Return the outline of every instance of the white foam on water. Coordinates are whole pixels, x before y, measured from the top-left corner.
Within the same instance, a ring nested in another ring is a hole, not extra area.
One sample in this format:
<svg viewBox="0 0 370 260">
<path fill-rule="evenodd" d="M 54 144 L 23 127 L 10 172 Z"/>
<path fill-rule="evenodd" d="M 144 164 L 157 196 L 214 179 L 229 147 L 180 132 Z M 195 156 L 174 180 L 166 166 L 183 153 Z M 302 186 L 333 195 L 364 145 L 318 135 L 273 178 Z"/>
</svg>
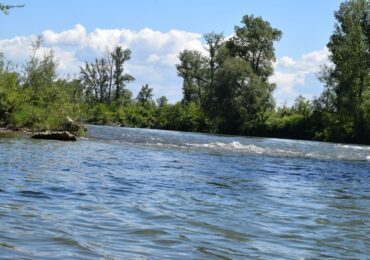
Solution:
<svg viewBox="0 0 370 260">
<path fill-rule="evenodd" d="M 301 156 L 305 155 L 302 152 L 284 149 L 279 149 L 275 147 L 267 148 L 258 146 L 251 144 L 244 145 L 239 142 L 235 141 L 234 142 L 228 143 L 218 142 L 214 142 L 206 144 L 185 144 L 190 147 L 203 148 L 214 150 L 226 151 L 246 153 L 255 154 L 263 154 L 279 156 L 283 155 L 284 156 Z"/>
<path fill-rule="evenodd" d="M 155 143 L 156 146 L 158 146 L 172 148 L 181 148 L 181 146 L 179 145 L 174 144 L 162 143 Z"/>
<path fill-rule="evenodd" d="M 246 145 L 236 141 L 230 143 L 216 142 L 209 143 L 203 144 L 184 144 L 188 147 L 201 148 L 219 151 L 239 152 L 243 153 L 256 154 L 262 154 L 276 156 L 285 156 L 294 157 L 296 156 L 301 157 L 321 159 L 338 159 L 361 160 L 365 160 L 369 161 L 370 157 L 362 154 L 351 155 L 351 156 L 338 153 L 330 153 L 322 151 L 311 151 L 309 152 L 297 149 L 283 149 L 275 147 L 262 147 L 251 144 Z M 367 149 L 367 147 L 355 146 L 355 148 L 363 149 Z M 353 148 L 352 144 L 349 148 Z"/>
<path fill-rule="evenodd" d="M 177 149 L 184 149 L 189 150 L 196 149 L 207 150 L 215 152 L 243 153 L 247 154 L 275 156 L 300 157 L 319 159 L 328 159 L 351 160 L 370 161 L 370 156 L 367 151 L 370 147 L 354 145 L 341 144 L 337 144 L 333 147 L 337 147 L 340 149 L 332 149 L 331 151 L 323 150 L 319 150 L 313 147 L 308 151 L 299 145 L 280 147 L 273 145 L 269 147 L 263 147 L 253 144 L 243 144 L 238 141 L 224 142 L 217 141 L 208 143 L 174 143 L 172 142 L 166 143 L 164 139 L 155 137 L 150 137 L 141 143 L 141 144 L 145 145 Z M 124 140 L 117 140 L 113 143 L 124 143 L 131 144 L 130 140 L 122 141 Z M 141 142 L 133 142 L 139 144 Z"/>
<path fill-rule="evenodd" d="M 260 154 L 266 152 L 266 149 L 255 145 L 244 145 L 239 142 L 235 141 L 234 142 L 228 143 L 218 142 L 214 142 L 206 144 L 186 144 L 187 146 L 201 148 L 207 148 L 217 150 L 239 151 L 242 152 L 248 152 Z"/>
<path fill-rule="evenodd" d="M 353 145 L 349 145 L 342 144 L 338 145 L 339 147 L 344 148 L 348 148 L 358 150 L 369 150 L 370 152 L 370 146 L 365 146 Z"/>
</svg>

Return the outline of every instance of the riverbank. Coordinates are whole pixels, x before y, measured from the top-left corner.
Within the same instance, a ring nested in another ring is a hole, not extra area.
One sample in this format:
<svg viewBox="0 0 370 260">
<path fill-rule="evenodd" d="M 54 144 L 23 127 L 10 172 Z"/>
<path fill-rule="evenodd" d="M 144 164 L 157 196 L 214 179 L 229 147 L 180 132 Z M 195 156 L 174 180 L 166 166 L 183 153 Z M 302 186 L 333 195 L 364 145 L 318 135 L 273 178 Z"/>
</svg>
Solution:
<svg viewBox="0 0 370 260">
<path fill-rule="evenodd" d="M 83 117 L 87 123 L 102 125 L 118 125 L 126 127 L 155 129 L 222 134 L 244 136 L 250 136 L 276 138 L 344 143 L 363 144 L 370 145 L 370 137 L 365 134 L 370 125 L 364 122 L 364 128 L 361 134 L 356 135 L 352 133 L 345 123 L 335 122 L 335 124 L 327 117 L 335 115 L 316 111 L 312 106 L 312 102 L 304 101 L 300 100 L 291 108 L 286 107 L 271 111 L 265 114 L 261 121 L 241 122 L 237 119 L 226 122 L 216 114 L 213 116 L 206 113 L 200 105 L 193 103 L 187 103 L 179 102 L 175 104 L 171 104 L 157 105 L 153 103 L 148 103 L 143 105 L 134 101 L 125 105 L 119 105 L 115 104 L 109 105 L 101 104 L 93 105 Z M 305 107 L 299 109 L 296 107 Z"/>
<path fill-rule="evenodd" d="M 0 127 L 0 136 L 15 135 L 24 135 L 31 136 L 32 134 L 32 132 L 28 131 L 23 131 L 10 129 L 5 127 Z"/>
<path fill-rule="evenodd" d="M 30 138 L 37 139 L 57 140 L 64 141 L 77 141 L 77 137 L 79 136 L 83 136 L 87 130 L 87 128 L 82 124 L 78 124 L 77 128 L 71 129 L 74 131 L 62 130 L 51 130 L 39 131 L 35 131 L 28 129 L 20 129 L 18 130 L 4 127 L 0 127 L 0 137 L 3 136 L 11 136 L 20 135 L 29 136 Z"/>
</svg>

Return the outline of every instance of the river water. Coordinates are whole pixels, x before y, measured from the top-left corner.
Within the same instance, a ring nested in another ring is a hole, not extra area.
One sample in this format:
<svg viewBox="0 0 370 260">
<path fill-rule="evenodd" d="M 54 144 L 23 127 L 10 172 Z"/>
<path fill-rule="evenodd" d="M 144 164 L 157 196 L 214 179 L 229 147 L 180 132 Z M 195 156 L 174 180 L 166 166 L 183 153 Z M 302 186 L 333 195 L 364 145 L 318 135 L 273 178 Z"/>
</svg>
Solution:
<svg viewBox="0 0 370 260">
<path fill-rule="evenodd" d="M 247 259 L 367 259 L 370 255 L 370 146 L 364 146 L 259 138 L 248 138 L 141 129 L 89 126 L 87 137 L 74 143 L 40 140 L 33 140 L 27 137 L 0 137 L 0 259 Z"/>
</svg>

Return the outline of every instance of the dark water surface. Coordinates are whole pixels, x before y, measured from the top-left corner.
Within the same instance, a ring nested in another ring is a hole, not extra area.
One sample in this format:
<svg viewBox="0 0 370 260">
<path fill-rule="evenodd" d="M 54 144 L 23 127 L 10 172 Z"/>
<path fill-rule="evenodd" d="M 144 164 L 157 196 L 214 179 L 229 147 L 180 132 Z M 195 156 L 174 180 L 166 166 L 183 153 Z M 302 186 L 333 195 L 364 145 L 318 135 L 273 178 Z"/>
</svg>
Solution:
<svg viewBox="0 0 370 260">
<path fill-rule="evenodd" d="M 25 137 L 0 137 L 0 259 L 237 259 L 370 259 L 370 146 L 362 146 L 273 139 L 229 137 L 150 130 L 90 126 L 88 136 L 75 143 L 29 139 Z"/>
</svg>

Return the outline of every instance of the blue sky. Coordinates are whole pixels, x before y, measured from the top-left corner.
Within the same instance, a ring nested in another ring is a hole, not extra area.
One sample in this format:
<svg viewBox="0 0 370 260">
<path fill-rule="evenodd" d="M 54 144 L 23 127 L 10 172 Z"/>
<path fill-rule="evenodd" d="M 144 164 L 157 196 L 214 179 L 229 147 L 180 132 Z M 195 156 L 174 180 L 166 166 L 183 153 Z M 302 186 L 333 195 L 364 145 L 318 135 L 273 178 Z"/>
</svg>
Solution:
<svg viewBox="0 0 370 260">
<path fill-rule="evenodd" d="M 177 78 L 173 65 L 176 61 L 173 53 L 166 53 L 165 49 L 174 51 L 186 48 L 201 49 L 201 35 L 209 31 L 223 32 L 227 36 L 232 34 L 234 25 L 238 25 L 243 15 L 250 14 L 261 16 L 275 27 L 283 31 L 283 36 L 280 42 L 275 45 L 277 58 L 276 73 L 271 79 L 279 85 L 275 94 L 278 103 L 292 102 L 296 94 L 302 94 L 309 98 L 320 93 L 322 86 L 314 77 L 320 64 L 326 62 L 327 52 L 324 48 L 334 28 L 334 11 L 338 8 L 341 1 L 337 0 L 231 0 L 129 0 L 125 1 L 111 0 L 55 0 L 51 1 L 31 0 L 15 1 L 7 0 L 9 4 L 25 3 L 25 8 L 14 10 L 7 16 L 1 15 L 0 48 L 8 58 L 20 63 L 25 59 L 24 45 L 29 43 L 29 37 L 49 31 L 46 46 L 55 49 L 60 58 L 72 62 L 81 62 L 84 58 L 88 60 L 101 51 L 104 44 L 109 45 L 111 40 L 135 50 L 129 69 L 136 77 L 137 81 L 131 87 L 134 92 L 145 82 L 153 86 L 158 95 L 167 94 L 173 102 L 181 98 L 181 80 Z M 61 60 L 62 67 L 66 68 L 62 73 L 74 73 L 78 65 L 66 64 Z M 82 43 L 70 37 L 80 32 L 78 37 L 91 39 Z M 155 48 L 151 48 L 152 43 L 163 41 L 167 42 Z M 120 35 L 112 36 L 114 29 L 124 30 Z M 99 41 L 96 39 L 99 35 L 106 40 Z M 180 43 L 182 41 L 192 42 L 190 44 Z M 96 28 L 102 29 L 97 33 Z M 172 42 L 171 37 L 176 37 Z"/>
</svg>

